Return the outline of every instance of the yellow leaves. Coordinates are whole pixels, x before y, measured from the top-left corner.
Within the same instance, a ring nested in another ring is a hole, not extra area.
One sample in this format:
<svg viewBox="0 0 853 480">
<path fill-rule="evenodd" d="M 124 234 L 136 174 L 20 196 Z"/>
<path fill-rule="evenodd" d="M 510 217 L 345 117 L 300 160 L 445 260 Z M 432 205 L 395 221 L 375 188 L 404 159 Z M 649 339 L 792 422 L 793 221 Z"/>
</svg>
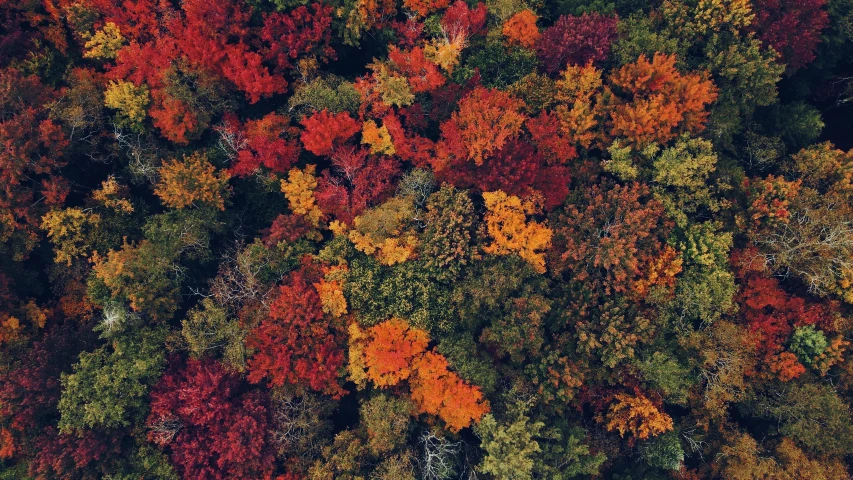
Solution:
<svg viewBox="0 0 853 480">
<path fill-rule="evenodd" d="M 558 90 L 557 99 L 562 102 L 590 101 L 595 94 L 600 90 L 603 84 L 601 71 L 590 63 L 584 66 L 576 65 L 569 65 L 563 73 L 562 78 L 557 82 Z"/>
<path fill-rule="evenodd" d="M 87 239 L 92 230 L 99 225 L 101 218 L 98 214 L 91 213 L 78 208 L 69 208 L 64 210 L 56 210 L 49 212 L 42 217 L 42 228 L 47 232 L 47 236 L 54 245 L 55 259 L 56 263 L 64 262 L 70 266 L 73 259 L 85 254 L 88 246 Z"/>
<path fill-rule="evenodd" d="M 323 312 L 337 318 L 347 314 L 348 310 L 346 300 L 343 293 L 342 280 L 343 275 L 347 270 L 347 266 L 341 266 L 337 267 L 331 267 L 322 280 L 314 285 L 317 291 L 321 301 Z"/>
<path fill-rule="evenodd" d="M 495 240 L 484 249 L 487 253 L 499 255 L 516 254 L 532 265 L 537 272 L 545 273 L 545 262 L 544 253 L 539 253 L 550 246 L 552 231 L 545 225 L 532 221 L 528 222 L 526 218 L 527 214 L 536 214 L 539 210 L 538 206 L 534 201 L 528 200 L 524 201 L 518 197 L 508 195 L 502 191 L 482 193 L 488 212 L 485 217 L 488 234 Z"/>
<path fill-rule="evenodd" d="M 215 168 L 208 160 L 205 154 L 196 152 L 189 156 L 185 156 L 182 161 L 176 159 L 165 162 L 163 166 L 158 169 L 160 179 L 154 191 L 168 207 L 179 209 L 199 204 L 208 205 L 224 211 L 224 199 L 228 188 L 227 183 L 230 177 L 227 172 L 217 172 Z"/>
<path fill-rule="evenodd" d="M 450 74 L 458 63 L 462 51 L 466 45 L 466 39 L 464 35 L 458 35 L 448 40 L 446 39 L 435 39 L 429 43 L 424 48 L 424 54 L 427 59 L 439 66 L 449 74 Z"/>
<path fill-rule="evenodd" d="M 371 154 L 378 154 L 393 155 L 396 151 L 389 132 L 386 126 L 378 127 L 376 123 L 372 120 L 364 121 L 362 132 L 362 139 L 361 143 L 369 145 Z"/>
<path fill-rule="evenodd" d="M 85 58 L 108 59 L 115 59 L 117 55 L 117 51 L 121 48 L 125 40 L 116 24 L 112 22 L 108 22 L 100 29 L 86 42 L 84 46 L 86 50 L 83 55 Z"/>
<path fill-rule="evenodd" d="M 374 77 L 376 81 L 376 90 L 380 93 L 382 101 L 385 105 L 390 106 L 395 105 L 399 107 L 407 106 L 412 104 L 414 100 L 414 95 L 411 90 L 408 80 L 403 76 L 389 72 L 388 68 L 385 64 L 375 63 L 367 66 L 374 71 Z"/>
<path fill-rule="evenodd" d="M 317 180 L 315 175 L 316 165 L 307 165 L 304 170 L 293 168 L 288 172 L 288 179 L 281 180 L 281 189 L 288 201 L 291 209 L 293 213 L 304 216 L 308 222 L 315 226 L 319 226 L 320 219 L 322 218 L 322 212 L 317 205 L 314 196 L 314 191 L 317 187 Z"/>
<path fill-rule="evenodd" d="M 37 305 L 33 300 L 31 300 L 22 307 L 22 311 L 31 323 L 38 328 L 43 328 L 46 322 L 47 318 L 46 310 L 39 307 Z"/>
<path fill-rule="evenodd" d="M 120 80 L 119 82 L 110 81 L 104 95 L 105 100 L 104 103 L 106 107 L 117 110 L 128 120 L 132 123 L 140 123 L 146 118 L 146 110 L 150 102 L 149 92 L 147 87 L 143 85 L 138 87 L 130 82 Z"/>
<path fill-rule="evenodd" d="M 596 131 L 602 116 L 601 108 L 598 104 L 594 104 L 594 97 L 601 92 L 603 83 L 602 78 L 602 72 L 590 64 L 585 66 L 573 65 L 568 66 L 562 77 L 557 83 L 557 100 L 565 104 L 558 106 L 555 110 L 560 120 L 563 131 L 585 148 L 589 147 L 598 136 Z"/>
<path fill-rule="evenodd" d="M 133 207 L 129 200 L 123 198 L 124 192 L 124 187 L 117 182 L 114 176 L 111 175 L 108 179 L 101 183 L 101 189 L 95 190 L 92 194 L 92 198 L 104 206 L 117 212 L 128 214 L 134 211 Z"/>
<path fill-rule="evenodd" d="M 0 343 L 7 343 L 19 339 L 21 327 L 19 319 L 13 316 L 8 316 L 0 322 Z"/>
<path fill-rule="evenodd" d="M 411 199 L 399 198 L 392 199 L 380 206 L 369 210 L 354 219 L 353 227 L 348 233 L 348 237 L 353 243 L 356 249 L 368 255 L 376 255 L 380 263 L 388 266 L 406 261 L 414 256 L 418 241 L 415 235 L 404 232 L 414 214 L 414 210 Z M 335 225 L 335 229 L 340 229 L 340 225 Z"/>
<path fill-rule="evenodd" d="M 651 401 L 642 395 L 632 396 L 625 394 L 616 394 L 614 403 L 610 407 L 606 417 L 605 428 L 610 431 L 618 431 L 623 438 L 626 433 L 640 439 L 644 439 L 664 433 L 673 429 L 673 421 L 668 415 L 658 410 Z"/>
<path fill-rule="evenodd" d="M 363 389 L 366 385 L 368 380 L 366 363 L 364 353 L 364 348 L 370 336 L 356 324 L 358 323 L 354 322 L 348 326 L 349 338 L 348 363 L 349 379 L 355 383 L 359 389 Z"/>
<path fill-rule="evenodd" d="M 25 318 L 36 330 L 44 327 L 46 323 L 49 310 L 40 308 L 32 299 L 28 303 L 20 305 L 14 309 L 15 315 L 6 312 L 0 313 L 0 344 L 11 342 L 21 339 L 23 327 L 21 318 Z"/>
<path fill-rule="evenodd" d="M 725 30 L 737 34 L 751 25 L 755 16 L 752 10 L 752 2 L 748 0 L 700 0 L 693 6 L 689 6 L 679 1 L 668 1 L 663 4 L 662 9 L 663 14 L 678 31 L 677 36 L 688 37 L 696 35 L 705 35 L 711 32 L 721 32 Z"/>
</svg>

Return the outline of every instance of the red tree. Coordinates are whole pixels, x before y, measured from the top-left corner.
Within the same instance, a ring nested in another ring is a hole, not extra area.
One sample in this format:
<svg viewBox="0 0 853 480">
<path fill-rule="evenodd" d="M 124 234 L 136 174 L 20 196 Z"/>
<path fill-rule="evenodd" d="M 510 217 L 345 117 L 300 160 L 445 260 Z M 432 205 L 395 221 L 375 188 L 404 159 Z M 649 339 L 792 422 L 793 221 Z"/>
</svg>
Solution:
<svg viewBox="0 0 853 480">
<path fill-rule="evenodd" d="M 479 33 L 486 24 L 487 10 L 485 3 L 479 2 L 476 7 L 472 10 L 464 0 L 458 0 L 447 8 L 440 22 L 443 30 L 449 39 L 454 39 L 460 37 L 468 38 Z"/>
<path fill-rule="evenodd" d="M 147 421 L 149 440 L 169 450 L 171 461 L 183 478 L 209 479 L 248 478 L 261 478 L 272 473 L 274 457 L 267 439 L 269 416 L 265 400 L 259 391 L 244 392 L 236 375 L 226 372 L 219 362 L 189 359 L 186 364 L 174 358 L 168 370 L 151 392 L 151 410 Z"/>
<path fill-rule="evenodd" d="M 318 182 L 318 187 L 314 194 L 320 208 L 326 215 L 330 215 L 347 224 L 352 224 L 353 219 L 367 208 L 376 204 L 387 198 L 394 192 L 395 186 L 394 180 L 401 174 L 401 166 L 399 161 L 393 157 L 369 155 L 366 149 L 356 147 L 341 148 L 332 155 L 332 167 L 324 171 Z"/>
<path fill-rule="evenodd" d="M 306 262 L 300 269 L 291 273 L 287 283 L 280 287 L 277 298 L 271 303 L 269 315 L 249 334 L 246 344 L 249 349 L 255 352 L 248 362 L 248 379 L 252 384 L 267 379 L 270 385 L 279 386 L 286 384 L 298 385 L 339 397 L 345 393 L 340 383 L 339 374 L 344 362 L 343 342 L 346 334 L 332 317 L 324 315 L 320 298 L 313 284 L 319 282 L 322 275 L 319 269 Z"/>
<path fill-rule="evenodd" d="M 617 34 L 616 27 L 618 20 L 616 16 L 607 16 L 596 13 L 586 14 L 579 16 L 568 15 L 560 17 L 554 25 L 544 30 L 536 46 L 536 51 L 543 64 L 544 68 L 548 73 L 556 74 L 570 64 L 584 65 L 590 62 L 603 62 L 609 54 L 611 45 Z"/>
<path fill-rule="evenodd" d="M 285 134 L 288 129 L 289 121 L 287 117 L 271 113 L 258 120 L 248 120 L 243 124 L 233 115 L 227 116 L 224 125 L 217 127 L 223 147 L 227 149 L 232 156 L 232 165 L 228 172 L 235 176 L 246 176 L 254 173 L 263 167 L 275 173 L 286 173 L 298 159 L 300 148 L 296 143 L 285 138 Z"/>
<path fill-rule="evenodd" d="M 275 12 L 265 16 L 264 23 L 261 33 L 261 38 L 268 46 L 264 54 L 266 59 L 274 62 L 274 72 L 281 72 L 292 67 L 296 60 L 301 57 L 314 57 L 322 61 L 335 58 L 335 53 L 331 46 L 331 24 L 333 7 L 319 3 L 314 3 L 310 6 L 300 6 L 287 13 Z"/>
<path fill-rule="evenodd" d="M 795 327 L 806 325 L 817 325 L 823 330 L 833 331 L 833 311 L 838 305 L 826 305 L 810 302 L 803 298 L 786 292 L 777 278 L 770 277 L 762 268 L 764 264 L 763 260 L 756 260 L 757 252 L 753 249 L 746 250 L 733 253 L 732 262 L 741 284 L 738 300 L 740 307 L 739 312 L 751 331 L 755 332 L 756 346 L 760 351 L 769 354 L 774 354 L 779 351 L 793 332 Z"/>
<path fill-rule="evenodd" d="M 9 247 L 13 255 L 19 259 L 25 257 L 36 241 L 36 233 L 42 214 L 49 208 L 63 203 L 68 189 L 66 180 L 54 174 L 64 165 L 62 156 L 68 145 L 68 140 L 59 125 L 46 118 L 44 105 L 54 97 L 54 93 L 34 76 L 26 76 L 12 68 L 0 70 L 0 109 L 3 113 L 0 119 L 0 202 L 0 242 Z"/>
<path fill-rule="evenodd" d="M 361 130 L 361 124 L 350 117 L 348 113 L 344 112 L 331 114 L 325 109 L 305 118 L 301 122 L 304 127 L 301 137 L 302 142 L 306 149 L 316 155 L 322 156 L 331 154 L 334 148 L 344 143 Z"/>
<path fill-rule="evenodd" d="M 810 63 L 815 57 L 815 50 L 821 39 L 821 33 L 828 23 L 828 13 L 822 8 L 826 5 L 826 0 L 756 0 L 754 4 L 755 14 L 753 25 L 762 41 L 781 54 L 783 61 L 788 64 L 789 71 L 794 71 Z"/>
</svg>

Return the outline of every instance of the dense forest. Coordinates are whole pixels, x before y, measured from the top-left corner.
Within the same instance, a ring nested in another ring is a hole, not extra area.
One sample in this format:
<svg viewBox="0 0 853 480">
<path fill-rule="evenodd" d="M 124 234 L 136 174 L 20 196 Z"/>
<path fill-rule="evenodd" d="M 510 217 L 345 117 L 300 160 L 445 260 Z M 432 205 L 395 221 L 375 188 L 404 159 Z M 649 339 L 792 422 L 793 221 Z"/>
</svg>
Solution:
<svg viewBox="0 0 853 480">
<path fill-rule="evenodd" d="M 210 480 L 215 479 L 631 479 L 838 480 L 851 478 L 853 456 L 853 0 L 286 0 L 0 0 L 0 479 Z"/>
</svg>

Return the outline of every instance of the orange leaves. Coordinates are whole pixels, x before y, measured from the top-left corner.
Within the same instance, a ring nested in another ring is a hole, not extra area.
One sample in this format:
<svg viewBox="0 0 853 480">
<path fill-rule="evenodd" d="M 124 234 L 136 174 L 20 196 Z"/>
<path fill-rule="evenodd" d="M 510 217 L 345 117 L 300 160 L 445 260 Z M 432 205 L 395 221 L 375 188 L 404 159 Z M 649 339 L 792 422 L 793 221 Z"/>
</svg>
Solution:
<svg viewBox="0 0 853 480">
<path fill-rule="evenodd" d="M 767 361 L 770 371 L 776 375 L 781 381 L 789 381 L 798 377 L 806 371 L 805 367 L 801 364 L 793 353 L 785 351 L 775 355 L 769 356 Z"/>
<path fill-rule="evenodd" d="M 404 0 L 403 3 L 404 7 L 414 12 L 420 16 L 425 17 L 430 13 L 448 6 L 451 0 Z"/>
<path fill-rule="evenodd" d="M 526 117 L 520 111 L 525 103 L 499 90 L 478 87 L 459 102 L 459 110 L 452 115 L 451 119 L 441 125 L 442 141 L 438 147 L 444 157 L 463 157 L 474 161 L 477 166 L 482 165 L 486 157 L 496 152 L 518 135 Z"/>
<path fill-rule="evenodd" d="M 656 286 L 661 286 L 671 290 L 675 287 L 676 280 L 675 276 L 682 271 L 682 259 L 680 254 L 667 244 L 663 250 L 648 266 L 645 276 L 634 283 L 634 291 L 641 298 L 645 297 L 651 287 Z"/>
<path fill-rule="evenodd" d="M 533 48 L 541 35 L 536 24 L 538 17 L 533 11 L 526 9 L 517 13 L 511 17 L 503 24 L 502 31 L 508 45 L 518 45 L 527 48 Z"/>
<path fill-rule="evenodd" d="M 392 319 L 364 330 L 354 323 L 350 325 L 350 378 L 363 387 L 368 379 L 380 387 L 398 386 L 403 380 L 408 380 L 411 397 L 419 412 L 437 416 L 445 422 L 450 430 L 455 432 L 471 425 L 472 421 L 477 421 L 490 410 L 479 388 L 468 384 L 450 369 L 446 358 L 433 350 L 427 350 L 430 339 L 426 331 L 409 326 L 407 322 L 399 319 Z"/>
<path fill-rule="evenodd" d="M 495 240 L 484 249 L 487 253 L 502 255 L 515 253 L 532 265 L 537 272 L 544 273 L 545 269 L 545 262 L 544 253 L 539 253 L 550 246 L 552 232 L 547 226 L 533 221 L 527 222 L 525 214 L 535 214 L 538 210 L 537 204 L 529 200 L 522 201 L 519 197 L 509 196 L 501 190 L 494 192 L 484 192 L 483 196 L 488 212 L 485 217 L 488 233 Z"/>
<path fill-rule="evenodd" d="M 208 205 L 224 211 L 224 198 L 228 188 L 227 183 L 230 177 L 226 172 L 217 173 L 215 168 L 207 159 L 206 155 L 197 152 L 180 160 L 167 161 L 159 170 L 160 178 L 154 193 L 169 207 L 179 209 L 191 206 Z"/>
<path fill-rule="evenodd" d="M 448 369 L 447 359 L 434 351 L 429 351 L 416 361 L 416 376 L 410 381 L 412 399 L 420 412 L 435 415 L 444 420 L 450 430 L 456 432 L 471 425 L 472 421 L 476 422 L 484 415 L 489 412 L 489 406 L 478 387 L 469 385 Z"/>
<path fill-rule="evenodd" d="M 675 67 L 676 58 L 672 55 L 655 54 L 651 62 L 642 54 L 636 62 L 624 66 L 611 77 L 611 85 L 625 96 L 617 98 L 611 113 L 611 134 L 615 137 L 623 137 L 640 148 L 654 142 L 665 143 L 683 132 L 697 133 L 703 130 L 708 113 L 704 108 L 717 99 L 717 89 L 705 74 L 681 74 Z"/>
<path fill-rule="evenodd" d="M 634 396 L 623 394 L 617 394 L 607 413 L 605 427 L 610 431 L 618 431 L 623 438 L 626 433 L 640 439 L 644 439 L 664 433 L 673 429 L 673 421 L 668 415 L 662 412 L 647 398 L 641 394 Z"/>
<path fill-rule="evenodd" d="M 368 376 L 377 386 L 382 387 L 397 385 L 400 381 L 408 379 L 412 372 L 414 360 L 424 354 L 429 341 L 428 335 L 425 331 L 415 328 L 410 328 L 406 322 L 398 319 L 392 319 L 375 326 L 370 329 L 372 341 L 365 346 L 364 351 Z"/>
</svg>

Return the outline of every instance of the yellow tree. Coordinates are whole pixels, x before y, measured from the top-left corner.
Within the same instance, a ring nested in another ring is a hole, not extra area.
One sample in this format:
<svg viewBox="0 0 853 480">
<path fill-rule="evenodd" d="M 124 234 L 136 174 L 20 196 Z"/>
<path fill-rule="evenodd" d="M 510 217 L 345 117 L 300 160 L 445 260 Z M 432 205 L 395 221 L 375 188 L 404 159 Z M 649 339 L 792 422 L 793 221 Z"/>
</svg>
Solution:
<svg viewBox="0 0 853 480">
<path fill-rule="evenodd" d="M 308 222 L 315 226 L 318 226 L 323 214 L 317 204 L 314 196 L 314 192 L 318 185 L 315 173 L 316 169 L 316 165 L 307 165 L 303 171 L 297 168 L 291 169 L 288 174 L 288 178 L 281 181 L 281 189 L 288 201 L 290 208 L 295 214 L 304 216 Z"/>
<path fill-rule="evenodd" d="M 610 431 L 618 431 L 623 438 L 627 433 L 639 439 L 644 439 L 664 433 L 673 429 L 673 421 L 668 415 L 660 411 L 649 399 L 642 395 L 632 396 L 625 394 L 616 394 L 614 403 L 610 407 L 605 419 L 605 427 Z"/>
<path fill-rule="evenodd" d="M 488 253 L 498 255 L 517 254 L 523 259 L 532 265 L 537 272 L 541 273 L 545 272 L 545 260 L 543 251 L 551 245 L 552 231 L 545 225 L 532 221 L 527 221 L 527 215 L 537 213 L 539 209 L 535 201 L 529 200 L 523 200 L 518 197 L 508 195 L 502 191 L 484 192 L 483 196 L 488 212 L 485 217 L 488 234 L 493 238 L 493 242 L 484 249 Z"/>
<path fill-rule="evenodd" d="M 182 209 L 190 206 L 207 205 L 224 211 L 224 199 L 227 194 L 229 176 L 227 172 L 217 172 L 215 167 L 208 161 L 206 155 L 197 152 L 180 160 L 175 159 L 164 163 L 159 169 L 160 180 L 155 188 L 155 194 L 160 197 L 164 204 L 171 208 Z"/>
</svg>

